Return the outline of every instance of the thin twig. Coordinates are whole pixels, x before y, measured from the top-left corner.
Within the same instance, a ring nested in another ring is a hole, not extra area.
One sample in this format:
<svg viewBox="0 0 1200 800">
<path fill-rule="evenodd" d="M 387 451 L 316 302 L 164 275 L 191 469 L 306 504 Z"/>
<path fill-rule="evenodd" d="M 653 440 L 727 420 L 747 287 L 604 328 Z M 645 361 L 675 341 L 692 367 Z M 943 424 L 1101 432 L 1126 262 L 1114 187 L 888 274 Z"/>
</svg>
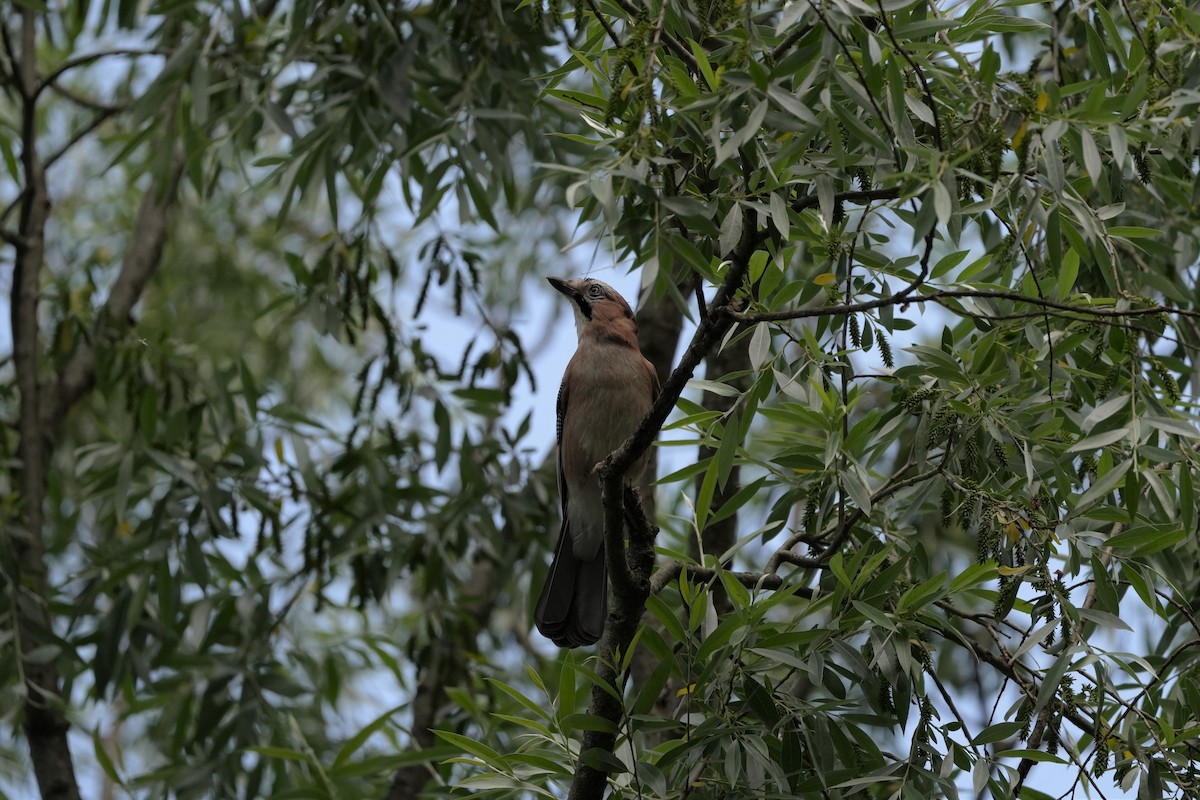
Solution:
<svg viewBox="0 0 1200 800">
<path fill-rule="evenodd" d="M 607 18 L 602 15 L 594 0 L 587 0 L 588 5 L 593 14 L 607 33 L 615 46 L 619 49 L 624 46 L 616 32 L 612 27 Z M 636 70 L 631 63 L 630 67 L 636 74 Z"/>
<path fill-rule="evenodd" d="M 122 56 L 145 57 L 165 54 L 155 50 L 146 50 L 134 48 L 114 48 L 106 50 L 85 54 L 66 60 L 44 77 L 35 89 L 35 96 L 56 83 L 59 78 L 69 70 L 92 63 L 103 58 Z"/>
<path fill-rule="evenodd" d="M 860 66 L 846 42 L 839 33 L 833 24 L 813 0 L 807 0 L 808 4 L 821 20 L 826 29 L 839 45 L 847 62 L 856 74 L 860 85 L 863 89 L 887 135 L 887 139 L 892 143 L 893 158 L 898 170 L 903 170 L 903 162 L 896 142 L 898 141 L 894 130 L 878 101 L 867 88 L 869 83 Z"/>
<path fill-rule="evenodd" d="M 946 299 L 993 299 L 1004 300 L 1100 318 L 1123 318 L 1170 314 L 1200 319 L 1200 312 L 1163 305 L 1144 308 L 1108 309 L 1074 305 L 1009 291 L 976 289 L 948 289 L 915 296 L 903 296 L 901 292 L 888 296 L 853 304 L 841 304 L 776 311 L 758 312 L 727 311 L 730 318 L 743 323 L 769 322 L 841 315 L 873 310 L 883 307 L 913 303 L 941 302 Z"/>
<path fill-rule="evenodd" d="M 664 30 L 663 40 L 667 46 L 687 67 L 692 74 L 703 79 L 704 77 L 694 56 L 689 49 L 672 34 Z M 628 0 L 618 0 L 619 4 L 625 12 L 633 18 L 639 17 L 643 11 Z M 716 87 L 709 86 L 710 91 Z"/>
<path fill-rule="evenodd" d="M 129 103 L 113 104 L 107 104 L 82 95 L 58 82 L 51 82 L 50 87 L 61 96 L 75 104 L 87 109 L 98 112 L 106 112 L 112 114 L 129 108 Z"/>
</svg>

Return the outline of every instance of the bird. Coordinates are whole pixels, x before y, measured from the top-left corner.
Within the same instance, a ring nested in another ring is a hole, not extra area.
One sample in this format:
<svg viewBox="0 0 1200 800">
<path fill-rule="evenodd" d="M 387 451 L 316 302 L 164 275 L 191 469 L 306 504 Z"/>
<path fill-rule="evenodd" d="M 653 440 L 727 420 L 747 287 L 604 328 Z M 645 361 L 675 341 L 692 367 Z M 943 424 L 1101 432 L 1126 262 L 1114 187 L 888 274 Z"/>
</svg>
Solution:
<svg viewBox="0 0 1200 800">
<path fill-rule="evenodd" d="M 650 410 L 660 391 L 657 372 L 640 350 L 634 313 L 627 301 L 609 285 L 593 278 L 569 280 L 550 276 L 549 283 L 572 303 L 578 338 L 577 348 L 565 370 L 557 398 L 557 470 L 562 520 L 554 556 L 534 611 L 538 631 L 564 649 L 594 644 L 603 632 L 607 611 L 608 586 L 604 542 L 604 516 L 598 470 L 604 460 L 630 436 Z M 645 469 L 649 454 L 644 454 L 624 475 L 626 483 L 634 483 Z"/>
</svg>

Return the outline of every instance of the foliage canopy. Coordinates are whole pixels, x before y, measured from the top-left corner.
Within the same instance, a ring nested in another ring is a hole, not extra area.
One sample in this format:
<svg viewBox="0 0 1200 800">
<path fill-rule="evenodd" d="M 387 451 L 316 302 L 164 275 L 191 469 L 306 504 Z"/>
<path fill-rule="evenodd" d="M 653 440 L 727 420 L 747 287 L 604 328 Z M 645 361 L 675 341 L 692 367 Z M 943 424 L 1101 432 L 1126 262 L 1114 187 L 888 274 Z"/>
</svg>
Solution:
<svg viewBox="0 0 1200 800">
<path fill-rule="evenodd" d="M 760 797 L 1105 796 L 1200 797 L 1200 655 L 1196 405 L 1200 13 L 1165 0 L 1054 4 L 901 0 L 472 2 L 21 3 L 0 21 L 0 222 L 12 325 L 0 379 L 3 510 L 0 520 L 0 713 L 15 735 L 2 767 L 17 793 L 36 780 L 43 799 L 83 797 L 114 786 L 133 796 L 523 796 Z M 645 351 L 665 378 L 656 411 L 603 469 L 611 536 L 620 536 L 622 470 L 665 429 L 653 520 L 632 520 L 607 632 L 594 653 L 554 652 L 530 638 L 529 612 L 557 526 L 548 432 L 532 426 L 530 391 L 548 409 L 553 385 L 536 354 L 565 320 L 534 330 L 533 280 L 584 254 L 632 272 Z"/>
</svg>

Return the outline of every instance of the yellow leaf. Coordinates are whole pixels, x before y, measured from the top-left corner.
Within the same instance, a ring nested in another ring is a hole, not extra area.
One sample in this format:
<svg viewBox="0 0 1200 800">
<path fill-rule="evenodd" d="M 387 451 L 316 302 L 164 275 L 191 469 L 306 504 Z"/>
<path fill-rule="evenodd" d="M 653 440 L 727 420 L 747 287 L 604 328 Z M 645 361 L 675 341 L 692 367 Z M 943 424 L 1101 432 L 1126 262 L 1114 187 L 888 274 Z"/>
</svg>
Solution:
<svg viewBox="0 0 1200 800">
<path fill-rule="evenodd" d="M 997 510 L 994 514 L 994 518 L 1013 542 L 1018 541 L 1022 535 L 1028 532 L 1031 528 L 1029 521 L 1022 516 L 1018 515 L 1011 516 L 1002 510 Z"/>
<path fill-rule="evenodd" d="M 676 697 L 682 697 L 685 695 L 693 693 L 696 687 L 696 683 L 692 683 L 680 689 L 676 693 Z"/>
<path fill-rule="evenodd" d="M 1036 107 L 1039 112 L 1045 111 L 1048 105 L 1049 100 L 1048 93 L 1044 91 L 1039 93 L 1036 102 Z"/>
<path fill-rule="evenodd" d="M 284 461 L 284 446 L 281 438 L 277 438 L 274 443 L 274 447 L 277 460 L 282 464 Z"/>
<path fill-rule="evenodd" d="M 824 286 L 836 281 L 836 277 L 832 272 L 827 272 L 816 276 L 813 280 L 814 283 L 819 286 Z"/>
<path fill-rule="evenodd" d="M 1009 576 L 1019 575 L 1029 571 L 1032 567 L 1032 565 L 1014 566 L 999 565 L 996 569 L 1000 575 Z"/>
<path fill-rule="evenodd" d="M 1015 150 L 1020 147 L 1021 144 L 1027 133 L 1027 120 L 1023 120 L 1012 139 L 1011 147 Z"/>
</svg>

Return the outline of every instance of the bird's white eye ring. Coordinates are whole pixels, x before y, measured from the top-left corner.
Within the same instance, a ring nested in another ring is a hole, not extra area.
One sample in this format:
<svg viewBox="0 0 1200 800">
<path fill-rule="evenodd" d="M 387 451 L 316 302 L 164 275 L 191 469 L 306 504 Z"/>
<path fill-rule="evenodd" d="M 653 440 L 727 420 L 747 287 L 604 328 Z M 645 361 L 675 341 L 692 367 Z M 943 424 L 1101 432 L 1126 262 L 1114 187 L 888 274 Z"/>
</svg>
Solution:
<svg viewBox="0 0 1200 800">
<path fill-rule="evenodd" d="M 589 287 L 588 291 L 590 296 L 594 298 L 601 298 L 604 294 L 603 288 L 598 284 L 593 283 Z"/>
</svg>

